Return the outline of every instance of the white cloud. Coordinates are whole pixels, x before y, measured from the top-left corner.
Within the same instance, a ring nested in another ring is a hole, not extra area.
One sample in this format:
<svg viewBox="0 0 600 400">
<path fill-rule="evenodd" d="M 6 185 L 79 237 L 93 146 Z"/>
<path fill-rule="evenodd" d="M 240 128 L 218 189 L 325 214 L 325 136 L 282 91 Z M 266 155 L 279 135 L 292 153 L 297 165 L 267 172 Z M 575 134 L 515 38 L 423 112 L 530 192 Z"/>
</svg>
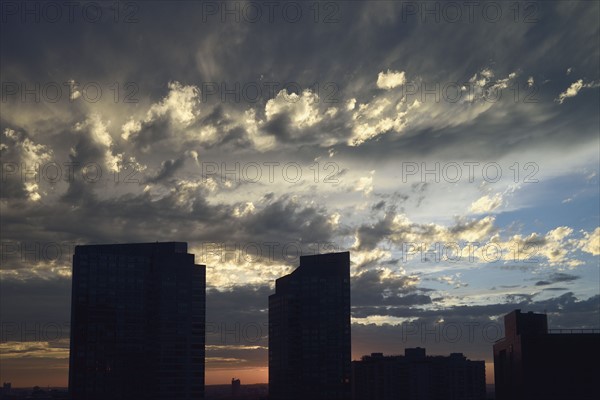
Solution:
<svg viewBox="0 0 600 400">
<path fill-rule="evenodd" d="M 122 132 L 121 136 L 124 140 L 128 140 L 131 135 L 137 133 L 141 130 L 141 122 L 137 121 L 132 118 L 130 118 L 122 127 Z"/>
<path fill-rule="evenodd" d="M 365 195 L 369 195 L 373 190 L 373 178 L 375 171 L 370 171 L 369 175 L 364 177 L 360 177 L 355 187 L 355 191 L 361 192 Z"/>
<path fill-rule="evenodd" d="M 146 122 L 151 121 L 159 117 L 169 114 L 172 120 L 186 126 L 190 125 L 196 118 L 199 114 L 198 105 L 198 96 L 200 92 L 196 86 L 192 85 L 183 85 L 176 81 L 168 83 L 169 93 L 162 101 L 151 106 L 146 117 Z"/>
<path fill-rule="evenodd" d="M 471 204 L 470 211 L 477 214 L 487 213 L 492 211 L 496 209 L 502 205 L 502 197 L 499 193 L 493 196 L 485 195 L 480 198 Z"/>
<path fill-rule="evenodd" d="M 465 287 L 469 286 L 468 283 L 462 282 L 460 278 L 461 277 L 461 273 L 457 273 L 453 275 L 445 275 L 434 278 L 434 280 L 451 286 L 457 289 L 461 287 Z"/>
<path fill-rule="evenodd" d="M 339 223 L 341 216 L 337 211 L 329 216 L 328 221 L 331 226 L 336 227 L 340 224 Z"/>
<path fill-rule="evenodd" d="M 72 79 L 68 81 L 67 82 L 70 88 L 70 92 L 69 96 L 71 101 L 72 101 L 80 97 L 81 97 L 81 92 L 77 89 L 80 85 Z"/>
<path fill-rule="evenodd" d="M 392 89 L 399 86 L 403 85 L 406 81 L 405 72 L 403 71 L 394 71 L 387 69 L 389 70 L 386 72 L 381 71 L 378 75 L 377 83 L 377 87 L 383 89 Z"/>
<path fill-rule="evenodd" d="M 489 216 L 479 219 L 469 220 L 459 219 L 453 226 L 446 226 L 434 223 L 422 224 L 415 223 L 408 219 L 405 214 L 394 215 L 390 225 L 385 228 L 386 234 L 377 238 L 378 242 L 389 241 L 410 260 L 435 250 L 436 246 L 459 249 L 457 255 L 472 262 L 485 263 L 505 262 L 526 263 L 538 266 L 556 266 L 571 268 L 581 265 L 582 261 L 575 258 L 575 251 L 579 249 L 594 255 L 600 254 L 600 227 L 590 234 L 584 233 L 583 239 L 571 239 L 574 230 L 567 226 L 560 226 L 543 234 L 534 232 L 526 236 L 518 234 L 501 239 L 501 230 L 495 226 L 495 217 Z M 360 234 L 357 232 L 354 248 L 360 247 Z"/>
<path fill-rule="evenodd" d="M 365 265 L 373 264 L 381 260 L 385 259 L 389 259 L 391 256 L 391 252 L 387 250 L 377 247 L 371 250 L 363 251 L 359 250 L 360 242 L 359 238 L 355 236 L 355 242 L 352 246 L 352 258 L 351 275 L 353 276 L 357 275 L 357 271 L 362 270 Z"/>
<path fill-rule="evenodd" d="M 513 249 L 513 258 L 508 258 L 509 260 L 514 259 L 515 254 L 517 260 L 530 261 L 538 260 L 540 255 L 545 257 L 550 265 L 564 264 L 568 263 L 567 257 L 568 251 L 563 244 L 564 237 L 572 232 L 572 228 L 560 227 L 548 232 L 544 237 L 534 233 L 524 238 L 520 235 L 515 235 L 508 241 L 504 247 L 508 249 Z"/>
<path fill-rule="evenodd" d="M 600 226 L 591 233 L 584 232 L 584 238 L 581 239 L 577 245 L 582 251 L 589 253 L 596 256 L 600 254 Z"/>
<path fill-rule="evenodd" d="M 508 88 L 510 82 L 516 78 L 518 73 L 512 72 L 506 77 L 501 79 L 493 80 L 495 74 L 491 69 L 485 68 L 484 69 L 470 78 L 469 82 L 477 88 L 474 94 L 471 98 L 472 101 L 484 99 L 491 100 L 497 98 L 497 92 Z"/>
<path fill-rule="evenodd" d="M 571 86 L 564 92 L 560 93 L 558 98 L 555 100 L 562 104 L 566 98 L 575 97 L 578 93 L 583 87 L 583 80 L 581 79 L 571 84 Z"/>
<path fill-rule="evenodd" d="M 255 205 L 251 202 L 247 202 L 243 204 L 236 206 L 233 211 L 233 216 L 240 218 L 245 217 L 254 213 L 255 209 Z"/>
<path fill-rule="evenodd" d="M 411 105 L 401 102 L 394 104 L 386 98 L 380 97 L 369 103 L 359 105 L 358 110 L 355 111 L 352 117 L 354 121 L 353 131 L 352 135 L 348 140 L 348 145 L 353 146 L 357 146 L 386 132 L 393 131 L 399 132 L 403 131 L 407 123 L 406 115 L 412 110 L 419 107 L 420 103 L 415 100 Z"/>
<path fill-rule="evenodd" d="M 579 80 L 571 84 L 569 88 L 567 88 L 564 92 L 560 93 L 557 99 L 555 99 L 559 104 L 563 104 L 564 101 L 568 98 L 574 97 L 584 88 L 595 88 L 600 86 L 600 83 L 596 82 L 591 82 L 585 83 L 581 78 Z"/>
<path fill-rule="evenodd" d="M 355 98 L 351 98 L 353 99 L 348 100 L 346 104 L 346 110 L 350 111 L 354 110 L 355 106 L 356 106 L 356 102 L 357 102 Z"/>
<path fill-rule="evenodd" d="M 398 317 L 386 315 L 370 315 L 366 317 L 352 317 L 351 320 L 352 324 L 365 325 L 370 325 L 383 326 L 387 325 L 392 326 L 399 326 L 405 324 L 410 324 L 418 318 L 412 318 Z"/>
<path fill-rule="evenodd" d="M 24 187 L 26 191 L 28 194 L 29 199 L 35 202 L 40 200 L 41 199 L 41 195 L 39 193 L 39 186 L 37 183 L 31 182 L 24 182 Z"/>
<path fill-rule="evenodd" d="M 261 285 L 267 283 L 273 284 L 274 280 L 291 272 L 290 266 L 280 262 L 276 262 L 265 257 L 260 257 L 259 250 L 251 243 L 226 245 L 222 243 L 204 243 L 201 249 L 192 249 L 195 254 L 201 256 L 197 261 L 207 265 L 207 286 L 223 289 L 241 285 Z"/>
<path fill-rule="evenodd" d="M 397 244 L 412 243 L 414 244 L 423 243 L 427 245 L 434 243 L 455 243 L 460 241 L 473 242 L 485 242 L 496 229 L 494 225 L 495 217 L 489 216 L 480 219 L 468 220 L 460 220 L 453 226 L 447 227 L 436 223 L 420 224 L 412 222 L 405 214 L 397 214 L 393 219 L 390 229 L 392 233 L 389 238 Z"/>
<path fill-rule="evenodd" d="M 514 71 L 502 78 L 495 78 L 495 72 L 488 68 L 484 68 L 472 76 L 467 84 L 460 89 L 457 95 L 443 94 L 457 100 L 449 101 L 421 101 L 413 96 L 406 94 L 401 90 L 378 93 L 369 101 L 358 105 L 352 104 L 352 134 L 347 140 L 347 144 L 351 146 L 358 146 L 367 141 L 389 132 L 401 133 L 407 130 L 432 129 L 440 130 L 444 128 L 462 125 L 471 122 L 484 113 L 502 103 L 500 99 L 502 94 L 519 75 Z M 404 73 L 389 71 L 380 73 L 378 79 L 378 86 L 384 88 L 391 88 L 405 81 Z M 422 82 L 416 85 L 416 92 L 422 94 L 427 84 Z M 441 99 L 442 93 L 437 94 Z"/>
<path fill-rule="evenodd" d="M 21 164 L 21 168 L 30 171 L 36 170 L 36 165 L 41 165 L 50 161 L 53 154 L 52 150 L 46 146 L 35 142 L 24 134 L 20 133 L 10 128 L 6 128 L 3 133 L 8 140 L 8 144 L 3 144 L 3 150 L 10 151 L 15 151 L 20 159 Z M 24 180 L 23 187 L 27 193 L 29 200 L 36 202 L 41 199 L 40 189 L 38 184 L 39 180 L 39 175 L 37 179 L 32 178 L 30 181 Z"/>
<path fill-rule="evenodd" d="M 321 121 L 321 117 L 318 108 L 319 96 L 309 90 L 303 91 L 301 95 L 294 93 L 289 94 L 286 89 L 279 91 L 275 98 L 269 100 L 265 107 L 265 114 L 268 122 L 282 114 L 287 114 L 294 125 L 299 128 L 309 127 Z"/>
<path fill-rule="evenodd" d="M 169 92 L 162 100 L 151 105 L 144 118 L 140 119 L 130 118 L 121 126 L 121 136 L 125 141 L 135 137 L 141 132 L 144 125 L 151 125 L 159 119 L 164 118 L 168 118 L 171 123 L 175 124 L 175 128 L 184 129 L 188 127 L 197 120 L 200 114 L 199 101 L 198 97 L 200 92 L 196 86 L 192 85 L 183 85 L 177 81 L 173 81 L 168 83 Z M 202 136 L 202 131 L 199 135 Z"/>
<path fill-rule="evenodd" d="M 7 127 L 4 131 L 4 135 L 8 138 L 14 141 L 14 146 L 17 147 L 20 153 L 21 159 L 27 166 L 31 166 L 37 163 L 42 163 L 50 160 L 53 151 L 44 145 L 35 143 L 34 141 L 24 135 L 19 134 L 14 130 Z"/>
</svg>

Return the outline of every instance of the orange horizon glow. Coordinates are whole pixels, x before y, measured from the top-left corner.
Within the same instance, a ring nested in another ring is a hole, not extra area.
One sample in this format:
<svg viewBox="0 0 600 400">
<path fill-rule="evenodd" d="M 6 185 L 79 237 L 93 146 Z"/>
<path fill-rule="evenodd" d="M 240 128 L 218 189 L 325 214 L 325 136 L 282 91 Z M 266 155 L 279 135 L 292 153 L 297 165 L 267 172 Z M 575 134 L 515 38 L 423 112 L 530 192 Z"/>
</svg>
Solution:
<svg viewBox="0 0 600 400">
<path fill-rule="evenodd" d="M 9 362 L 14 360 L 3 360 L 0 370 L 0 380 L 3 382 L 10 382 L 13 388 L 30 388 L 37 386 L 44 388 L 49 387 L 64 388 L 68 387 L 68 360 L 63 364 L 57 365 L 54 361 L 54 368 L 49 368 L 43 365 L 36 367 L 34 363 L 16 362 Z M 234 368 L 228 369 L 223 368 L 213 369 L 207 368 L 205 372 L 205 385 L 218 385 L 231 384 L 231 378 L 240 379 L 242 385 L 247 384 L 268 384 L 268 366 L 262 367 L 238 369 Z"/>
<path fill-rule="evenodd" d="M 205 376 L 205 385 L 216 385 L 231 384 L 232 378 L 240 379 L 242 385 L 249 384 L 268 384 L 268 366 L 260 367 L 244 369 L 206 369 Z"/>
<path fill-rule="evenodd" d="M 494 376 L 494 363 L 492 362 L 486 362 L 485 365 L 485 371 L 486 375 L 485 380 L 486 378 L 486 384 L 493 384 L 495 383 Z"/>
<path fill-rule="evenodd" d="M 5 362 L 0 371 L 0 379 L 4 382 L 11 382 L 13 388 L 30 388 L 35 386 L 46 387 L 57 387 L 66 388 L 68 385 L 68 361 L 63 365 L 55 365 L 55 368 L 36 367 L 27 362 L 28 365 L 10 365 L 8 369 Z M 205 372 L 205 385 L 222 385 L 231 384 L 232 378 L 240 379 L 242 385 L 259 384 L 268 384 L 268 365 L 263 367 L 247 368 L 217 368 L 213 369 L 207 368 Z M 486 384 L 494 384 L 494 367 L 493 362 L 485 362 L 486 380 Z"/>
</svg>

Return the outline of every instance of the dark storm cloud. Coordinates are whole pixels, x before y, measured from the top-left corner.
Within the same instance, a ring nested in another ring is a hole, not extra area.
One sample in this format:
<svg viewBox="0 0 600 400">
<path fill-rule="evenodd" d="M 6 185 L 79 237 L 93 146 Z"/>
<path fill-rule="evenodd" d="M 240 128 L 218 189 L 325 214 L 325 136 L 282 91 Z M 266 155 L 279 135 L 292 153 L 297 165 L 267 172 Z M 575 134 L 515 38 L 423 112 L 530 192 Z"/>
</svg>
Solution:
<svg viewBox="0 0 600 400">
<path fill-rule="evenodd" d="M 38 263 L 49 264 L 55 263 L 63 267 L 68 267 L 71 261 L 65 244 L 82 244 L 181 240 L 188 241 L 192 247 L 204 243 L 221 243 L 230 247 L 235 246 L 241 247 L 249 243 L 279 243 L 279 250 L 285 243 L 293 243 L 301 248 L 303 254 L 310 254 L 312 244 L 333 242 L 334 228 L 328 221 L 327 213 L 324 207 L 302 205 L 285 196 L 271 200 L 247 216 L 233 217 L 234 210 L 239 204 L 213 204 L 207 201 L 205 189 L 187 189 L 181 185 L 177 185 L 163 197 L 156 199 L 147 193 L 107 198 L 102 198 L 87 187 L 78 198 L 73 197 L 48 205 L 27 205 L 17 202 L 7 204 L 7 209 L 14 210 L 2 219 L 11 225 L 11 230 L 3 234 L 3 243 L 10 245 L 4 253 L 2 267 L 6 270 L 21 270 L 25 273 L 37 273 Z M 269 263 L 276 260 L 287 262 L 282 251 L 270 253 L 265 251 L 255 262 L 263 261 Z M 59 257 L 51 252 L 59 245 L 63 254 Z M 35 260 L 27 256 L 27 251 L 33 251 Z M 176 235 L 166 227 L 178 229 Z M 48 227 L 40 230 L 32 225 Z M 83 225 L 78 221 L 87 221 Z"/>
<path fill-rule="evenodd" d="M 384 193 L 374 192 L 374 196 L 383 199 L 376 203 L 371 206 L 371 210 L 375 213 L 382 211 L 393 212 L 404 212 L 404 208 L 400 207 L 411 197 L 407 194 L 397 191 L 390 193 Z M 416 192 L 413 187 L 411 190 L 412 194 L 416 194 L 417 198 L 424 192 L 422 191 Z M 422 185 L 426 187 L 426 184 Z"/>
<path fill-rule="evenodd" d="M 207 357 L 228 357 L 241 358 L 253 360 L 253 365 L 264 365 L 268 357 L 267 351 L 268 341 L 268 296 L 273 293 L 269 286 L 249 286 L 234 287 L 229 290 L 223 291 L 212 289 L 207 290 L 206 341 L 208 348 Z"/>
<path fill-rule="evenodd" d="M 26 132 L 3 129 L 1 133 L 1 141 L 0 154 L 2 158 L 2 188 L 0 191 L 0 198 L 24 200 L 28 197 L 23 180 L 21 177 L 21 166 L 24 161 L 24 142 L 29 139 Z"/>
<path fill-rule="evenodd" d="M 246 130 L 241 126 L 237 126 L 231 129 L 228 128 L 228 125 L 237 123 L 231 117 L 227 115 L 225 107 L 221 104 L 213 107 L 212 111 L 206 116 L 198 120 L 194 126 L 194 127 L 199 128 L 206 126 L 210 126 L 216 129 L 217 140 L 213 143 L 209 144 L 204 144 L 205 148 L 210 149 L 214 147 L 223 147 L 237 150 L 250 147 L 251 145 Z"/>
<path fill-rule="evenodd" d="M 371 208 L 373 211 L 377 211 L 381 210 L 385 207 L 386 203 L 385 201 L 381 200 L 372 206 Z"/>
<path fill-rule="evenodd" d="M 545 286 L 561 282 L 571 282 L 576 280 L 580 278 L 579 276 L 563 273 L 553 273 L 555 274 L 551 274 L 547 280 L 543 280 L 536 282 L 535 286 Z"/>
<path fill-rule="evenodd" d="M 575 328 L 590 328 L 597 327 L 598 310 L 595 308 L 600 300 L 600 296 L 596 295 L 586 299 L 578 299 L 571 291 L 556 297 L 544 300 L 533 301 L 533 296 L 506 296 L 507 302 L 473 306 L 453 306 L 436 310 L 420 308 L 401 307 L 369 307 L 353 306 L 353 317 L 366 317 L 370 315 L 376 315 L 406 318 L 432 320 L 442 318 L 446 320 L 452 319 L 462 321 L 475 320 L 483 318 L 488 319 L 493 316 L 502 316 L 515 309 L 520 309 L 524 311 L 547 312 L 549 316 L 549 324 L 551 328 L 554 323 L 557 328 L 571 326 Z"/>
<path fill-rule="evenodd" d="M 183 167 L 185 161 L 185 157 L 183 157 L 173 160 L 174 159 L 164 161 L 161 163 L 161 167 L 155 176 L 148 179 L 147 182 L 150 183 L 155 183 L 171 178 L 179 170 Z"/>
<path fill-rule="evenodd" d="M 396 213 L 387 213 L 383 218 L 372 225 L 362 225 L 357 230 L 357 236 L 359 240 L 359 250 L 371 250 L 375 248 L 377 244 L 391 234 L 392 230 L 392 223 Z"/>
<path fill-rule="evenodd" d="M 107 142 L 102 142 L 99 135 L 106 134 L 100 120 L 94 117 L 88 120 L 72 134 L 76 143 L 69 155 L 69 160 L 73 167 L 73 174 L 80 176 L 88 174 L 84 170 L 89 171 L 93 180 L 104 172 L 105 173 L 115 165 L 111 165 L 112 161 L 109 156 L 112 146 Z M 62 196 L 63 201 L 70 203 L 79 203 L 85 199 L 89 202 L 94 195 L 90 189 L 96 189 L 95 185 L 87 185 L 82 179 L 74 179 L 69 182 L 67 191 Z"/>
<path fill-rule="evenodd" d="M 479 220 L 475 220 L 467 221 L 458 219 L 453 226 L 449 229 L 451 233 L 455 234 L 459 234 L 471 231 L 481 229 L 477 226 L 482 222 Z M 493 231 L 489 231 L 488 233 L 493 233 Z M 494 229 L 491 226 L 490 229 Z"/>
<path fill-rule="evenodd" d="M 572 292 L 568 292 L 557 297 L 542 301 L 539 301 L 528 308 L 533 311 L 533 305 L 538 310 L 542 310 L 547 311 L 549 318 L 549 328 L 555 328 L 559 329 L 566 328 L 598 328 L 598 322 L 600 315 L 600 295 L 596 295 L 584 300 L 579 300 Z"/>
<path fill-rule="evenodd" d="M 522 293 L 517 293 L 513 294 L 508 294 L 505 296 L 507 303 L 522 304 L 526 304 L 530 303 L 537 294 L 537 293 L 532 294 Z"/>
<path fill-rule="evenodd" d="M 1 341 L 48 340 L 52 337 L 43 337 L 57 331 L 60 335 L 56 339 L 69 339 L 71 283 L 70 279 L 65 278 L 59 279 L 31 279 L 24 281 L 3 278 L 1 284 L 0 305 L 3 335 Z"/>
<path fill-rule="evenodd" d="M 414 285 L 417 283 L 417 278 L 408 276 L 386 277 L 382 270 L 368 270 L 353 278 L 352 281 L 352 303 L 358 306 L 384 306 L 388 305 L 401 306 L 421 305 L 431 303 L 431 298 L 427 295 L 417 293 L 421 290 Z"/>
<path fill-rule="evenodd" d="M 285 141 L 291 140 L 292 136 L 291 137 L 290 131 L 293 127 L 291 119 L 287 114 L 281 114 L 273 119 L 264 126 L 264 131 L 274 136 L 280 141 L 286 142 Z"/>
<path fill-rule="evenodd" d="M 492 347 L 495 341 L 504 336 L 503 316 L 517 308 L 524 312 L 548 313 L 548 324 L 550 329 L 577 328 L 587 329 L 598 328 L 598 308 L 600 296 L 596 295 L 586 300 L 579 300 L 571 293 L 566 293 L 560 296 L 546 300 L 533 302 L 525 301 L 514 303 L 491 304 L 483 306 L 457 306 L 436 310 L 426 310 L 404 307 L 391 308 L 353 308 L 353 317 L 364 317 L 370 315 L 391 315 L 408 319 L 398 325 L 352 324 L 353 352 L 355 357 L 376 352 L 403 354 L 404 348 L 420 346 L 427 349 L 428 354 L 446 355 L 454 351 L 462 352 L 473 359 L 484 359 L 488 362 L 492 362 Z"/>
<path fill-rule="evenodd" d="M 141 123 L 141 129 L 130 137 L 133 144 L 139 146 L 141 150 L 146 151 L 150 150 L 151 147 L 161 145 L 162 141 L 172 136 L 173 129 L 170 121 L 166 115 L 147 122 L 145 121 Z"/>
<path fill-rule="evenodd" d="M 285 237 L 292 238 L 299 240 L 310 238 L 313 242 L 325 242 L 331 239 L 332 235 L 332 228 L 328 221 L 327 215 L 323 207 L 314 206 L 304 207 L 292 201 L 282 198 L 267 205 L 264 209 L 257 213 L 248 217 L 247 222 L 247 226 L 253 233 L 259 237 L 277 237 L 285 232 Z"/>
</svg>

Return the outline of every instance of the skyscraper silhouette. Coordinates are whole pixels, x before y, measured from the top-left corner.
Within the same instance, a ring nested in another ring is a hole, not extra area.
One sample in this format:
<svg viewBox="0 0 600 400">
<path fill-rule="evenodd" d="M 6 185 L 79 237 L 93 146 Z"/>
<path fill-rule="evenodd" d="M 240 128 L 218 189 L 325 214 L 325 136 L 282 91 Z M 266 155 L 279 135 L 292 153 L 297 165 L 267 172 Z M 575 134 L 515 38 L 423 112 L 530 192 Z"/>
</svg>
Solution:
<svg viewBox="0 0 600 400">
<path fill-rule="evenodd" d="M 271 400 L 293 400 L 297 399 L 330 400 L 348 400 L 351 396 L 350 378 L 351 372 L 350 295 L 350 256 L 348 252 L 344 252 L 300 257 L 300 265 L 293 273 L 276 280 L 276 293 L 269 297 L 269 392 Z"/>
<path fill-rule="evenodd" d="M 167 400 L 204 399 L 205 319 L 205 266 L 194 264 L 194 254 L 187 254 L 187 243 L 178 242 L 76 246 L 73 260 L 69 391 L 74 400 L 134 400 L 138 399 Z"/>
</svg>

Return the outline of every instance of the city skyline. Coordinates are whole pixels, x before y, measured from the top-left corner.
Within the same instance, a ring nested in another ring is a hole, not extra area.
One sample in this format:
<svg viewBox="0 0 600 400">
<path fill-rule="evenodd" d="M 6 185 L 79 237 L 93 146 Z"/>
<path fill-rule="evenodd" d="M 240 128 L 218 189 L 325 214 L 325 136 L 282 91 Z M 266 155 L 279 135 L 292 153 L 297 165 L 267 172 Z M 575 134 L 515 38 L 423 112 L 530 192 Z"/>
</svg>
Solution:
<svg viewBox="0 0 600 400">
<path fill-rule="evenodd" d="M 73 258 L 73 270 L 69 375 L 69 394 L 73 399 L 90 400 L 110 398 L 205 398 L 204 380 L 205 362 L 205 265 L 195 264 L 195 255 L 187 253 L 188 244 L 184 242 L 155 242 L 149 243 L 102 244 L 76 246 Z M 462 353 L 454 352 L 448 356 L 426 355 L 426 348 L 404 348 L 404 355 L 387 355 L 371 353 L 351 362 L 350 319 L 350 252 L 301 256 L 299 266 L 291 273 L 277 279 L 274 293 L 269 296 L 269 371 L 268 400 L 289 400 L 306 398 L 376 400 L 403 398 L 483 400 L 491 393 L 486 383 L 485 361 L 470 361 Z M 505 336 L 493 344 L 496 400 L 528 399 L 539 394 L 542 398 L 562 400 L 572 394 L 582 399 L 596 398 L 599 390 L 592 381 L 598 371 L 578 362 L 582 354 L 600 355 L 600 329 L 549 329 L 546 314 L 524 313 L 517 309 L 503 316 Z M 16 399 L 26 393 L 6 382 L 0 392 L 0 398 Z M 231 378 L 231 397 L 242 396 L 240 379 Z M 64 399 L 65 393 L 54 390 L 52 398 Z M 44 390 L 37 386 L 32 389 L 39 396 L 44 396 Z M 553 380 L 545 385 L 538 384 L 551 374 Z M 253 395 L 265 399 L 258 388 Z M 217 388 L 210 395 L 219 396 Z"/>
<path fill-rule="evenodd" d="M 191 256 L 193 261 L 194 255 L 185 254 L 187 247 L 187 243 L 183 242 L 153 242 L 148 243 L 135 243 L 113 244 L 104 244 L 82 245 L 76 247 L 76 253 L 79 248 L 80 257 L 76 257 L 77 254 L 73 254 L 73 270 L 77 265 L 81 265 L 82 261 L 75 261 L 83 258 L 83 265 L 87 268 L 91 256 L 93 260 L 91 262 L 93 266 L 100 265 L 108 270 L 109 266 L 113 267 L 119 267 L 123 268 L 127 265 L 134 265 L 130 263 L 136 260 L 143 261 L 135 272 L 138 273 L 143 273 L 141 282 L 149 281 L 150 272 L 155 270 L 153 266 L 152 270 L 144 272 L 145 269 L 156 263 L 153 261 L 149 262 L 147 257 L 153 258 L 152 254 L 161 255 L 162 259 L 167 260 L 169 256 L 168 251 L 175 252 L 171 254 L 182 253 L 182 255 Z M 278 281 L 281 280 L 281 288 L 278 295 L 283 298 L 286 292 L 288 296 L 292 294 L 292 298 L 298 298 L 298 302 L 295 307 L 300 306 L 303 298 L 297 291 L 306 286 L 306 284 L 313 285 L 320 280 L 323 281 L 323 277 L 327 281 L 337 274 L 336 270 L 328 270 L 327 267 L 335 266 L 339 261 L 335 257 L 343 256 L 340 260 L 346 259 L 347 266 L 349 267 L 351 260 L 349 251 L 340 253 L 328 253 L 306 256 L 301 256 L 300 260 L 304 259 L 305 262 L 300 261 L 300 266 L 295 269 L 291 274 L 278 278 Z M 496 352 L 496 346 L 500 346 L 507 347 L 507 345 L 501 343 L 514 335 L 520 331 L 523 336 L 523 332 L 531 334 L 545 334 L 549 332 L 548 329 L 547 314 L 535 314 L 531 311 L 524 315 L 520 314 L 520 309 L 516 309 L 507 314 L 502 316 L 504 320 L 504 327 L 506 328 L 505 337 L 500 340 L 493 341 L 494 353 Z M 437 342 L 446 340 L 454 343 L 461 339 L 462 333 L 457 334 L 454 332 L 451 337 L 445 337 L 447 334 L 442 330 L 433 330 L 428 331 L 426 327 L 420 327 L 413 325 L 409 325 L 406 334 L 408 336 L 417 333 L 421 339 L 421 343 L 426 343 L 425 338 L 431 335 L 435 338 Z M 554 329 L 554 333 L 550 338 L 556 339 L 556 344 L 560 343 L 560 337 L 572 336 L 573 333 L 595 333 L 597 337 L 600 329 L 596 328 L 590 329 L 564 328 L 562 329 Z M 124 271 L 118 275 L 113 274 L 116 270 L 112 274 L 106 275 L 104 284 L 101 284 L 100 290 L 107 293 L 117 291 L 117 286 L 112 287 L 106 283 L 112 282 L 116 284 L 117 279 L 127 281 L 127 277 L 131 276 L 127 274 L 133 271 Z M 89 290 L 87 280 L 87 276 L 90 272 L 89 271 L 84 274 L 85 281 L 78 284 L 74 284 L 72 289 L 76 294 L 79 289 L 79 286 L 83 287 L 85 291 Z M 365 359 L 372 359 L 383 354 L 374 352 L 369 356 L 364 354 L 359 358 L 353 357 L 351 362 L 365 361 Z M 277 305 L 276 310 L 282 307 L 281 300 L 276 300 L 278 292 L 269 296 L 269 304 Z M 313 318 L 307 315 L 307 321 L 316 324 L 316 330 L 320 331 L 318 320 L 322 317 L 317 317 L 316 313 Z M 128 302 L 122 303 L 122 307 L 125 309 L 130 306 L 136 306 L 138 300 L 134 300 L 134 296 L 129 295 L 128 299 L 133 300 L 128 307 Z M 96 320 L 94 324 L 100 323 L 106 325 L 114 324 L 119 318 L 108 320 Z M 298 322 L 294 322 L 294 326 L 287 327 L 284 331 L 284 335 L 289 335 L 293 331 L 289 330 L 294 327 L 300 327 L 304 324 Z M 485 382 L 490 383 L 489 375 L 498 373 L 494 367 L 491 371 L 485 371 Z M 406 345 L 403 349 L 405 353 L 410 351 L 412 354 L 416 351 L 422 350 L 424 355 L 424 350 L 419 347 L 415 348 L 410 348 Z M 284 314 L 273 319 L 273 324 L 276 328 L 282 325 L 281 320 Z M 467 325 L 469 329 L 467 332 L 470 338 L 474 333 L 473 325 Z M 289 315 L 284 318 L 290 318 L 290 321 L 298 320 L 300 313 L 296 316 Z M 385 357 L 392 359 L 403 356 L 396 354 L 389 354 Z M 329 313 L 328 309 L 324 309 L 318 314 L 325 317 Z M 292 343 L 296 342 L 299 337 L 292 336 L 287 339 Z M 83 314 L 79 313 L 80 317 L 89 318 L 89 310 Z M 317 292 L 325 295 L 332 289 L 331 288 Z M 567 357 L 570 352 L 567 348 L 564 349 L 563 357 Z M 317 297 L 318 301 L 314 304 L 321 304 L 324 300 Z M 72 302 L 72 310 L 77 310 L 75 304 L 78 302 Z M 111 328 L 104 327 L 103 329 L 124 329 L 122 328 L 117 328 L 116 325 Z M 524 321 L 531 320 L 526 326 L 524 322 L 520 322 L 522 317 Z M 239 337 L 241 332 L 229 332 Z M 453 325 L 460 332 L 462 328 L 459 326 Z M 237 380 L 239 385 L 239 378 L 231 378 L 231 381 Z M 292 307 L 286 302 L 285 309 Z M 92 286 L 94 291 L 98 290 L 98 286 Z M 73 321 L 74 316 L 73 311 L 71 313 L 71 321 Z M 405 343 L 405 338 L 403 334 L 401 343 Z M 82 339 L 82 344 L 86 343 L 88 339 Z M 194 265 L 198 267 L 206 268 L 204 265 Z M 205 290 L 204 283 L 199 289 Z M 83 358 L 87 361 L 90 357 L 89 355 Z M 72 346 L 71 348 L 71 354 L 75 354 Z M 279 315 L 280 311 L 276 311 L 274 315 Z M 564 342 L 572 346 L 573 342 Z M 589 344 L 594 343 L 585 338 Z M 344 278 L 344 282 L 348 282 L 348 278 Z M 441 355 L 433 355 L 433 357 L 441 357 Z M 457 354 L 463 357 L 462 353 L 452 353 Z M 545 364 L 550 365 L 548 361 L 544 361 Z M 300 354 L 305 351 L 299 349 Z M 306 301 L 312 298 L 307 296 Z M 348 285 L 348 297 L 350 297 Z M 196 327 L 197 333 L 200 327 Z M 77 295 L 80 299 L 82 294 Z M 204 372 L 204 363 L 202 363 L 203 370 Z M 583 344 L 580 346 L 583 351 Z M 456 356 L 451 355 L 450 359 Z M 170 261 L 174 265 L 178 264 Z M 515 315 L 520 318 L 515 319 Z M 204 327 L 201 332 L 205 332 Z M 69 369 L 73 372 L 73 367 Z M 250 384 L 255 384 L 258 382 L 253 382 Z M 573 337 L 574 342 L 577 338 Z M 496 364 L 498 361 L 494 358 Z M 422 332 L 418 331 L 423 328 Z M 304 269 L 300 268 L 304 265 Z M 204 337 L 203 338 L 202 343 L 204 343 Z M 85 254 L 82 257 L 81 253 Z M 81 267 L 78 268 L 81 272 Z M 278 397 L 273 398 L 278 400 Z M 330 302 L 324 301 L 328 304 Z M 348 340 L 350 336 L 348 333 Z M 167 342 L 164 344 L 168 346 Z M 220 382 L 215 384 L 222 384 Z M 61 387 L 59 385 L 54 387 Z M 313 290 L 312 286 L 309 287 Z M 125 333 L 124 330 L 121 334 Z M 99 278 L 96 278 L 100 282 Z M 134 282 L 137 280 L 134 278 Z M 89 320 L 93 320 L 93 317 Z M 570 357 L 574 357 L 572 354 Z M 202 346 L 204 348 L 204 344 Z"/>
<path fill-rule="evenodd" d="M 425 400 L 483 400 L 487 398 L 487 393 L 485 379 L 485 361 L 476 361 L 467 359 L 462 353 L 452 353 L 448 356 L 437 355 L 433 356 L 426 354 L 426 348 L 406 348 L 403 355 L 385 356 L 381 353 L 373 353 L 353 362 L 353 400 L 390 400 L 413 399 L 417 398 Z"/>
<path fill-rule="evenodd" d="M 268 382 L 268 297 L 275 292 L 275 281 L 297 269 L 301 256 L 350 251 L 350 312 L 352 361 L 372 353 L 403 354 L 405 348 L 425 347 L 429 355 L 462 352 L 468 359 L 485 361 L 487 383 L 494 382 L 493 344 L 504 335 L 503 316 L 516 309 L 546 314 L 552 329 L 597 329 L 600 318 L 600 116 L 600 3 L 596 1 L 368 1 L 287 1 L 280 3 L 245 1 L 2 1 L 0 5 L 0 359 L 0 379 L 18 386 L 67 386 L 70 340 L 71 264 L 76 245 L 185 241 L 198 264 L 206 265 L 206 384 L 229 384 L 234 376 L 244 384 Z"/>
</svg>

